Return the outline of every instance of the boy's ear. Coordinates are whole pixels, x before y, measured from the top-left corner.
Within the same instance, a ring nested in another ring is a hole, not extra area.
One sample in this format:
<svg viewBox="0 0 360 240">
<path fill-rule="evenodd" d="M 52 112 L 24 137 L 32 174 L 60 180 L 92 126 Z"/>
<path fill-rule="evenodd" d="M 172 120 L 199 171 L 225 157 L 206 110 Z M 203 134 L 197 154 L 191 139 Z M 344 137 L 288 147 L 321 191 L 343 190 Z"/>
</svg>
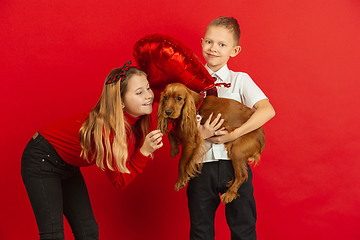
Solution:
<svg viewBox="0 0 360 240">
<path fill-rule="evenodd" d="M 241 51 L 241 47 L 240 46 L 236 46 L 233 51 L 231 55 L 229 56 L 233 57 L 237 56 L 240 52 Z"/>
<path fill-rule="evenodd" d="M 202 45 L 204 39 L 202 37 L 200 40 L 200 44 Z"/>
</svg>

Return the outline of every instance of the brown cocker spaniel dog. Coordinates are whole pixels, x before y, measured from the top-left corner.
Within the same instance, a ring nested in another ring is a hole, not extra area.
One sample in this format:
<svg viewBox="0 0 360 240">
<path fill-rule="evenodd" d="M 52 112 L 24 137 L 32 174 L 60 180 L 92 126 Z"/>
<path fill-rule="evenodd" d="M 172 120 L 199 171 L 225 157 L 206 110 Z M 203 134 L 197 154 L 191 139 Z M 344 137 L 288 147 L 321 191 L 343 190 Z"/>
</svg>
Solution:
<svg viewBox="0 0 360 240">
<path fill-rule="evenodd" d="M 178 179 L 174 189 L 178 190 L 185 186 L 191 178 L 201 171 L 203 155 L 205 153 L 202 139 L 198 131 L 196 117 L 198 105 L 198 114 L 202 117 L 201 124 L 204 124 L 211 114 L 214 113 L 211 121 L 220 113 L 224 121 L 222 127 L 230 132 L 239 127 L 250 118 L 254 111 L 236 100 L 212 96 L 208 96 L 202 100 L 202 96 L 179 83 L 172 83 L 167 86 L 161 95 L 157 113 L 158 127 L 164 134 L 168 134 L 169 141 L 171 146 L 170 157 L 175 157 L 179 152 L 179 146 L 181 143 L 182 149 L 179 165 Z M 235 175 L 235 179 L 229 182 L 227 192 L 221 195 L 221 202 L 228 203 L 239 196 L 238 190 L 242 183 L 248 179 L 247 167 L 247 163 L 257 163 L 265 146 L 265 135 L 262 127 L 242 136 L 231 142 L 225 143 L 225 146 L 228 152 L 228 156 L 231 160 L 234 168 Z M 174 125 L 170 131 L 168 131 L 169 123 Z"/>
</svg>

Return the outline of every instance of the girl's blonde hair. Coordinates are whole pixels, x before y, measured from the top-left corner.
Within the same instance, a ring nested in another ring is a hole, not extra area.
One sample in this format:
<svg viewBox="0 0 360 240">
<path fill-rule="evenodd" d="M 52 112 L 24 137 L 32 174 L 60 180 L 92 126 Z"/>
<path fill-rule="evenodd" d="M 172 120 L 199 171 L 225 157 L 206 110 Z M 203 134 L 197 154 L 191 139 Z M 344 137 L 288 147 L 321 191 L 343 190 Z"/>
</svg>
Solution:
<svg viewBox="0 0 360 240">
<path fill-rule="evenodd" d="M 126 162 L 128 157 L 127 132 L 134 131 L 137 140 L 136 145 L 138 146 L 143 143 L 145 137 L 150 131 L 149 115 L 143 115 L 136 123 L 136 128 L 132 129 L 126 121 L 124 115 L 122 108 L 124 95 L 127 91 L 127 86 L 129 81 L 133 75 L 146 76 L 146 73 L 136 68 L 130 68 L 125 75 L 124 80 L 115 82 L 110 84 L 106 84 L 111 77 L 121 73 L 122 68 L 116 68 L 109 73 L 106 79 L 101 96 L 95 107 L 91 110 L 89 116 L 82 125 L 79 132 L 79 138 L 82 149 L 80 156 L 87 160 L 90 164 L 95 159 L 97 166 L 103 170 L 108 169 L 113 171 L 117 170 L 124 173 L 130 173 L 126 165 Z"/>
</svg>

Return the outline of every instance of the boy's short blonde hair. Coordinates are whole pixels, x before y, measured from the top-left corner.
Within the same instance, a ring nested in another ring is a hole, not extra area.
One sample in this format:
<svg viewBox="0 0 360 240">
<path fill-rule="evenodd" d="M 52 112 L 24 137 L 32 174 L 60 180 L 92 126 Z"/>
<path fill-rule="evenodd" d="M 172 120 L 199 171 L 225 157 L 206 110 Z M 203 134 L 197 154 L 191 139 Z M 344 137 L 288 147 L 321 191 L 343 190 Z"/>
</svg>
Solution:
<svg viewBox="0 0 360 240">
<path fill-rule="evenodd" d="M 207 29 L 212 26 L 224 27 L 225 28 L 229 30 L 233 35 L 235 42 L 235 46 L 239 45 L 239 42 L 241 33 L 239 25 L 237 19 L 236 19 L 232 17 L 226 17 L 222 16 L 215 19 L 207 26 Z"/>
</svg>

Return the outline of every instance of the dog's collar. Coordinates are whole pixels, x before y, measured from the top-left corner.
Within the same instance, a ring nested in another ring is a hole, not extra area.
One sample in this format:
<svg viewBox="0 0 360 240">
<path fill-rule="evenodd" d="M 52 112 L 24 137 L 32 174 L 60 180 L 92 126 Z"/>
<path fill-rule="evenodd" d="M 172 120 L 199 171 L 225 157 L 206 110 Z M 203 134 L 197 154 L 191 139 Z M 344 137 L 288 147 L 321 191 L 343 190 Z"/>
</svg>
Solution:
<svg viewBox="0 0 360 240">
<path fill-rule="evenodd" d="M 198 111 L 201 105 L 203 100 L 206 96 L 206 91 L 203 91 L 199 94 L 201 94 L 201 98 L 196 108 L 197 110 Z"/>
<path fill-rule="evenodd" d="M 201 105 L 203 100 L 206 96 L 206 92 L 205 90 L 200 93 L 201 94 L 201 98 L 196 108 L 196 113 L 197 111 L 196 117 L 197 121 L 201 121 L 202 118 L 199 113 L 199 109 Z"/>
</svg>

